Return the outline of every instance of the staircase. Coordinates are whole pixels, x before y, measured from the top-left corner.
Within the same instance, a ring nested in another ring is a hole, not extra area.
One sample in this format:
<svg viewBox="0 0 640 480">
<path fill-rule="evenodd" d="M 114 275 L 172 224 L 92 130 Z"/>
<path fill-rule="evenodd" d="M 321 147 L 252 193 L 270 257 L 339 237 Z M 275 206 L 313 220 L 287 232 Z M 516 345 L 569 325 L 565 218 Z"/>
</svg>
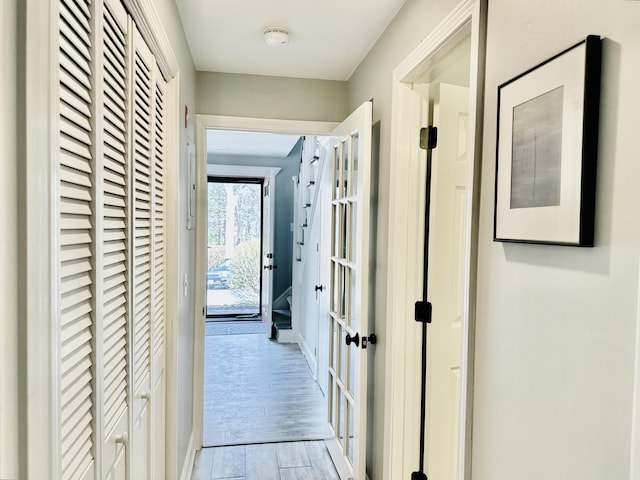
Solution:
<svg viewBox="0 0 640 480">
<path fill-rule="evenodd" d="M 279 343 L 290 343 L 294 342 L 291 320 L 291 304 L 292 298 L 291 296 L 287 296 L 288 309 L 273 309 L 272 311 L 273 337 L 276 338 Z"/>
</svg>

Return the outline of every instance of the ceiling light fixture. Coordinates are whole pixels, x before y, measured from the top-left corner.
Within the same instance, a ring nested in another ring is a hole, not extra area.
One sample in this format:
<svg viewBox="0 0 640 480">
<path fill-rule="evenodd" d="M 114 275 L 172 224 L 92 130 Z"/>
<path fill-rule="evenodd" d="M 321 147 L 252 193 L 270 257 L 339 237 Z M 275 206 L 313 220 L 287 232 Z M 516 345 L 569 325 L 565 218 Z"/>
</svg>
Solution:
<svg viewBox="0 0 640 480">
<path fill-rule="evenodd" d="M 268 27 L 264 29 L 264 41 L 267 45 L 272 46 L 283 46 L 288 44 L 288 32 L 285 28 L 279 27 Z"/>
</svg>

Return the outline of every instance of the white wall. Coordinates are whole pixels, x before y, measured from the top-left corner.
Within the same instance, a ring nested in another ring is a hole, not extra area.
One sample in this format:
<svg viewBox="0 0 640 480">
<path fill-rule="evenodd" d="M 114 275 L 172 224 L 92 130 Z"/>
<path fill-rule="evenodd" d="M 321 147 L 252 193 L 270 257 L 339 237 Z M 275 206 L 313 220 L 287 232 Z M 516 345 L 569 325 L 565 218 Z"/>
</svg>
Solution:
<svg viewBox="0 0 640 480">
<path fill-rule="evenodd" d="M 392 72 L 404 59 L 439 23 L 458 4 L 458 0 L 408 0 L 388 28 L 350 78 L 347 87 L 348 110 L 352 111 L 363 102 L 373 98 L 374 139 L 379 142 L 378 164 L 373 170 L 377 171 L 378 181 L 377 189 L 373 187 L 373 195 L 377 197 L 377 220 L 375 280 L 376 288 L 374 312 L 386 312 L 388 229 L 388 207 L 390 199 L 388 179 L 390 175 L 390 149 Z M 384 369 L 386 350 L 384 335 L 380 335 L 380 340 L 375 349 L 373 395 L 374 410 L 372 419 L 369 423 L 372 427 L 374 437 L 369 439 L 368 452 L 368 473 L 372 480 L 382 480 L 383 450 L 383 441 L 385 381 Z M 377 315 L 374 320 L 376 333 L 381 334 L 386 330 L 386 319 L 384 315 Z M 404 322 L 413 320 L 397 318 L 392 321 Z"/>
<path fill-rule="evenodd" d="M 196 230 L 186 230 L 188 179 L 187 141 L 195 144 L 195 69 L 177 9 L 173 0 L 154 0 L 154 4 L 180 64 L 179 85 L 180 89 L 178 113 L 180 117 L 179 154 L 179 192 L 178 225 L 169 225 L 169 229 L 178 229 L 178 239 L 179 265 L 178 278 L 180 285 L 170 285 L 169 288 L 179 292 L 177 327 L 177 354 L 178 358 L 177 375 L 177 418 L 168 418 L 168 422 L 173 422 L 177 427 L 177 472 L 167 472 L 167 478 L 179 478 L 187 453 L 193 425 L 193 366 L 195 299 L 194 295 L 195 275 L 195 240 Z M 182 296 L 182 279 L 186 273 L 188 280 L 187 296 Z M 184 109 L 186 105 L 189 111 L 188 128 L 184 128 Z"/>
<path fill-rule="evenodd" d="M 473 459 L 473 480 L 540 479 L 561 480 L 629 479 L 630 444 L 638 279 L 640 174 L 638 126 L 640 122 L 640 61 L 640 2 L 587 0 L 579 2 L 493 0 L 489 1 L 484 148 L 480 228 Z M 492 243 L 497 85 L 585 37 L 588 33 L 604 36 L 595 248 L 582 249 L 562 247 Z"/>
<path fill-rule="evenodd" d="M 204 114 L 297 120 L 342 121 L 346 116 L 346 83 L 341 81 L 318 80 L 252 75 L 202 72 L 197 73 L 197 113 Z"/>
<path fill-rule="evenodd" d="M 17 269 L 17 201 L 16 182 L 17 178 L 16 141 L 16 27 L 17 19 L 16 14 L 17 0 L 3 0 L 0 9 L 0 44 L 4 46 L 0 71 L 0 226 L 0 296 L 0 395 L 0 479 L 18 479 L 18 432 L 17 421 L 18 416 L 17 317 L 17 293 L 16 289 Z"/>
</svg>

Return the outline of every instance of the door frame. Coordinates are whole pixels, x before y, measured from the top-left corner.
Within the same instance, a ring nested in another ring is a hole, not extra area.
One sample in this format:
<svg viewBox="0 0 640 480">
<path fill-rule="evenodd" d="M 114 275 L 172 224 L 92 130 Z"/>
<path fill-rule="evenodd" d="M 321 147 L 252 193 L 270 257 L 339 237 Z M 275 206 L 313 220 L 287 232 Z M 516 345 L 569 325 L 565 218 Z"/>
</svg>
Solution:
<svg viewBox="0 0 640 480">
<path fill-rule="evenodd" d="M 431 67 L 443 47 L 466 27 L 471 26 L 471 46 L 469 100 L 469 152 L 467 214 L 465 225 L 464 267 L 462 331 L 460 449 L 458 461 L 458 480 L 471 479 L 473 382 L 474 364 L 475 308 L 479 197 L 484 81 L 484 59 L 486 32 L 487 0 L 462 0 L 422 43 L 401 62 L 393 72 L 392 87 L 391 163 L 394 167 L 390 174 L 388 292 L 386 336 L 390 348 L 385 373 L 384 458 L 389 459 L 383 466 L 383 478 L 406 478 L 418 467 L 419 409 L 419 389 L 414 388 L 420 377 L 419 365 L 420 345 L 419 323 L 414 322 L 414 303 L 421 298 L 422 264 L 419 260 L 423 257 L 424 213 L 420 207 L 424 204 L 424 167 L 419 149 L 420 107 L 423 98 L 411 83 Z"/>
<path fill-rule="evenodd" d="M 197 114 L 196 119 L 196 212 L 206 212 L 206 185 L 209 166 L 207 164 L 206 131 L 210 129 L 233 131 L 303 135 L 329 135 L 338 124 L 337 122 L 290 120 L 249 117 L 240 117 Z M 196 222 L 195 295 L 194 341 L 193 378 L 193 422 L 192 431 L 194 441 L 193 450 L 201 450 L 203 441 L 204 349 L 205 332 L 203 312 L 206 312 L 206 236 L 207 228 L 205 215 L 197 215 Z M 242 169 L 244 177 L 252 167 L 233 167 Z"/>
</svg>

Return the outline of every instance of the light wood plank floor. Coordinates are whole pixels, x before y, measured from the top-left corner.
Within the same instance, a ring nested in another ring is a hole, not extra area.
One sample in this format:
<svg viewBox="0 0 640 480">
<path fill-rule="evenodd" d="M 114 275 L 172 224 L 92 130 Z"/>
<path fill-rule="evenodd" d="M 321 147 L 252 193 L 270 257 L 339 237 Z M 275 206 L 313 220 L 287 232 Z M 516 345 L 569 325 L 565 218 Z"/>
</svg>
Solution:
<svg viewBox="0 0 640 480">
<path fill-rule="evenodd" d="M 271 444 L 263 444 L 205 448 L 199 452 L 196 458 L 192 480 L 326 480 L 340 480 L 323 441 L 308 441 Z"/>
<path fill-rule="evenodd" d="M 204 447 L 325 439 L 330 437 L 326 417 L 326 402 L 323 393 L 313 378 L 307 363 L 298 346 L 294 344 L 279 344 L 268 339 L 263 334 L 211 335 L 205 337 L 204 432 Z"/>
<path fill-rule="evenodd" d="M 230 479 L 237 480 L 339 480 L 323 439 L 331 437 L 326 422 L 326 401 L 309 368 L 298 346 L 270 341 L 262 334 L 219 335 L 208 333 L 205 340 L 204 439 L 205 448 L 197 453 L 192 480 Z M 226 330 L 217 328 L 218 332 Z"/>
</svg>

